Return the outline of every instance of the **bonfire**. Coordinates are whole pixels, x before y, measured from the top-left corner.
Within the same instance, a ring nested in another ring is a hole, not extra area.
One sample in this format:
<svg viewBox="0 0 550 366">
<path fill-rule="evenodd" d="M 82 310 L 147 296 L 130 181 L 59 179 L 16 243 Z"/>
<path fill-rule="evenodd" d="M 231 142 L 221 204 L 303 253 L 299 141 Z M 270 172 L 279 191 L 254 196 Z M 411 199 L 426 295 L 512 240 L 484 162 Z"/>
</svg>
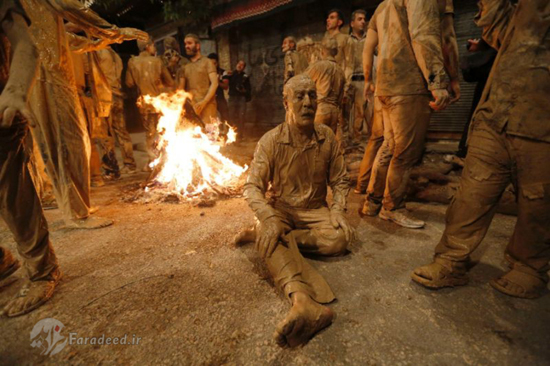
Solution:
<svg viewBox="0 0 550 366">
<path fill-rule="evenodd" d="M 238 165 L 220 153 L 222 147 L 235 141 L 237 136 L 235 130 L 224 122 L 216 120 L 208 121 L 203 121 L 195 114 L 190 102 L 191 95 L 183 91 L 179 91 L 175 93 L 165 93 L 156 97 L 144 96 L 142 102 L 152 106 L 161 114 L 157 129 L 158 133 L 157 149 L 160 156 L 150 164 L 152 172 L 147 181 L 142 185 L 143 193 L 136 198 L 143 202 L 160 201 L 168 201 L 189 202 L 199 204 L 204 204 L 221 197 L 230 197 L 242 194 L 243 174 L 249 167 Z"/>
</svg>

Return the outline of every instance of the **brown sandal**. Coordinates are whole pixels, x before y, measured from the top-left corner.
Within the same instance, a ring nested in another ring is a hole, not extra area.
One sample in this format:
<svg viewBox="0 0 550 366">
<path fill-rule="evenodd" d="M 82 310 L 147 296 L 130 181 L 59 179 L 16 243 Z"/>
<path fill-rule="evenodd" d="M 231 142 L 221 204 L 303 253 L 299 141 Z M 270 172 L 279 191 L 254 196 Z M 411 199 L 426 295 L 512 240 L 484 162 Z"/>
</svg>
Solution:
<svg viewBox="0 0 550 366">
<path fill-rule="evenodd" d="M 497 290 L 507 295 L 520 298 L 530 299 L 534 299 L 542 296 L 547 288 L 547 282 L 536 276 L 517 269 L 513 269 L 499 278 L 490 281 L 490 285 Z M 515 285 L 511 289 L 509 285 Z"/>
<path fill-rule="evenodd" d="M 469 280 L 466 274 L 455 273 L 437 261 L 430 264 L 416 268 L 411 275 L 412 280 L 425 287 L 433 289 L 437 289 L 447 287 L 453 287 L 466 285 Z"/>
</svg>

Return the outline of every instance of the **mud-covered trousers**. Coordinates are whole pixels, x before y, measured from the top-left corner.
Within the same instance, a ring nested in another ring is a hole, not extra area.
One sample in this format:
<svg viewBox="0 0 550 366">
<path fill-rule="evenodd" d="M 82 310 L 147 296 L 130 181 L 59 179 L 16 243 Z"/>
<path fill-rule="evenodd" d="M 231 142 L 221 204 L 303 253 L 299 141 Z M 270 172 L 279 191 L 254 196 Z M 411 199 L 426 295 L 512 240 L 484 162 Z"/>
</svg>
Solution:
<svg viewBox="0 0 550 366">
<path fill-rule="evenodd" d="M 390 96 L 378 97 L 382 107 L 384 131 L 384 141 L 376 157 L 367 191 L 367 199 L 376 202 L 382 201 L 383 207 L 389 211 L 403 207 L 408 180 L 414 164 L 421 158 L 431 116 L 430 99 L 430 95 L 407 95 L 405 96 Z"/>
<path fill-rule="evenodd" d="M 356 188 L 361 191 L 365 191 L 368 187 L 376 157 L 384 140 L 384 127 L 381 104 L 378 98 L 374 98 L 374 111 L 369 139 L 366 146 L 364 155 L 360 165 Z M 381 174 L 377 174 L 375 178 L 381 180 L 376 185 L 384 187 L 386 176 L 381 176 Z"/>
<path fill-rule="evenodd" d="M 334 228 L 330 222 L 330 210 L 326 207 L 315 209 L 294 209 L 275 204 L 276 216 L 284 226 L 284 238 L 277 246 L 272 256 L 266 259 L 267 267 L 273 278 L 276 286 L 281 291 L 289 298 L 293 292 L 303 292 L 307 294 L 318 303 L 329 303 L 335 299 L 334 295 L 326 281 L 303 257 L 301 253 L 312 255 L 333 256 L 345 254 L 348 243 L 342 230 Z M 290 235 L 294 236 L 294 240 L 290 239 Z"/>
<path fill-rule="evenodd" d="M 460 186 L 447 211 L 446 220 L 446 228 L 440 242 L 436 248 L 436 256 L 455 262 L 468 262 L 470 255 L 478 246 L 485 236 L 494 216 L 498 202 L 507 186 L 511 183 L 515 184 L 517 194 L 518 214 L 515 229 L 506 249 L 506 253 L 516 269 L 527 272 L 540 278 L 544 281 L 548 281 L 547 272 L 550 268 L 550 143 L 509 135 L 504 132 L 498 133 L 483 123 L 473 126 L 469 141 L 468 153 L 460 182 Z"/>
<path fill-rule="evenodd" d="M 21 123 L 16 120 L 11 128 L 0 128 L 0 214 L 12 233 L 17 244 L 17 249 L 24 262 L 30 280 L 39 280 L 46 277 L 57 268 L 57 260 L 50 242 L 48 229 L 39 198 L 29 172 L 28 165 L 29 154 L 32 150 L 32 138 L 26 125 Z M 0 264 L 4 261 L 6 249 L 0 246 Z"/>
<path fill-rule="evenodd" d="M 124 115 L 124 108 L 123 99 L 120 95 L 113 94 L 113 101 L 109 118 L 109 124 L 113 137 L 120 147 L 124 165 L 132 169 L 136 169 L 136 163 L 133 154 L 133 145 L 126 126 Z"/>
</svg>

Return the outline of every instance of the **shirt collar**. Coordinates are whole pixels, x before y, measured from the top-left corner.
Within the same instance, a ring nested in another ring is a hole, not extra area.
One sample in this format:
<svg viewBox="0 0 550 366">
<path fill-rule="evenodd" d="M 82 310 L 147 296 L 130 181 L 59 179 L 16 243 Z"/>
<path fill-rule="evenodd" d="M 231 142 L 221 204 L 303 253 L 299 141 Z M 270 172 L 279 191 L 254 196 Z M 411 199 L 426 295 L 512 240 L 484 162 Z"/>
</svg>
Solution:
<svg viewBox="0 0 550 366">
<path fill-rule="evenodd" d="M 278 142 L 282 144 L 285 144 L 290 145 L 291 143 L 290 129 L 288 124 L 289 123 L 285 122 L 281 125 L 281 130 L 280 130 Z M 325 140 L 326 136 L 324 131 L 320 128 L 318 124 L 314 124 L 314 139 L 315 143 L 319 143 Z"/>
<path fill-rule="evenodd" d="M 362 37 L 360 38 L 358 38 L 353 32 L 349 35 L 354 39 L 358 40 L 362 40 L 366 38 L 366 32 L 364 32 Z"/>
</svg>

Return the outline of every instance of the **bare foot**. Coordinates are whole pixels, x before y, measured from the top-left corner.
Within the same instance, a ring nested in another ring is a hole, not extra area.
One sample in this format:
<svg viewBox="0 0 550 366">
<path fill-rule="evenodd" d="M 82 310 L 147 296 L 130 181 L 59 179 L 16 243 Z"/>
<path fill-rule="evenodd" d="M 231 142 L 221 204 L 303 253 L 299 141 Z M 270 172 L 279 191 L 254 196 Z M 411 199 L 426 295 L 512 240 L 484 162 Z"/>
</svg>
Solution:
<svg viewBox="0 0 550 366">
<path fill-rule="evenodd" d="M 239 246 L 249 242 L 255 242 L 256 238 L 256 232 L 255 227 L 252 227 L 247 229 L 243 229 L 240 233 L 235 236 L 233 240 L 235 246 Z"/>
<path fill-rule="evenodd" d="M 62 274 L 59 268 L 58 268 L 52 272 L 47 280 L 31 281 L 22 288 L 18 295 L 5 306 L 3 310 L 3 314 L 9 317 L 17 317 L 28 313 L 44 304 L 47 301 L 53 296 L 54 290 L 62 276 Z"/>
<path fill-rule="evenodd" d="M 292 293 L 293 305 L 286 317 L 278 326 L 274 336 L 275 340 L 279 346 L 292 348 L 306 343 L 312 337 L 318 332 L 331 324 L 334 316 L 334 314 L 331 309 L 316 302 L 308 295 L 304 293 Z"/>
<path fill-rule="evenodd" d="M 103 228 L 111 225 L 114 223 L 113 220 L 105 218 L 94 216 L 90 216 L 84 219 L 73 220 L 67 225 L 69 228 L 80 229 L 94 229 Z"/>
</svg>

